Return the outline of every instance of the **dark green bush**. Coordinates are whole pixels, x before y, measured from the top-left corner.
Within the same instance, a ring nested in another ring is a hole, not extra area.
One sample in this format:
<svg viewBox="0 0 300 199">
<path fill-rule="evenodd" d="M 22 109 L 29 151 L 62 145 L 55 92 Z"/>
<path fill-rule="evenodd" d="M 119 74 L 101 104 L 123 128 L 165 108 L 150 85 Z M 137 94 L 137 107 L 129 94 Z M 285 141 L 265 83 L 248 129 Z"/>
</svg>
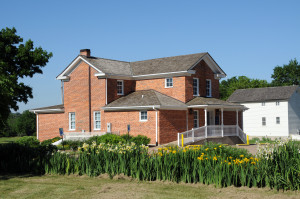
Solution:
<svg viewBox="0 0 300 199">
<path fill-rule="evenodd" d="M 32 147 L 38 147 L 40 144 L 39 140 L 36 137 L 32 136 L 26 136 L 22 137 L 15 142 L 16 143 L 20 145 L 22 145 Z"/>
<path fill-rule="evenodd" d="M 78 147 L 82 146 L 85 141 L 75 140 L 65 140 L 60 144 L 63 145 L 64 149 L 67 150 L 69 149 L 76 150 L 78 149 Z"/>
<path fill-rule="evenodd" d="M 112 144 L 118 144 L 119 142 L 123 143 L 127 141 L 126 140 L 120 136 L 113 134 L 104 134 L 106 135 L 98 136 L 94 136 L 87 140 L 86 143 L 91 144 L 94 140 L 96 143 L 97 144 L 104 143 L 109 144 L 107 143 Z"/>
<path fill-rule="evenodd" d="M 56 137 L 54 138 L 42 141 L 41 144 L 42 145 L 44 146 L 47 145 L 51 144 L 61 139 L 61 137 Z"/>
<path fill-rule="evenodd" d="M 128 134 L 124 134 L 120 136 L 122 137 L 120 138 L 122 138 L 127 142 L 133 142 L 131 141 L 132 139 L 134 137 Z"/>
<path fill-rule="evenodd" d="M 141 144 L 145 145 L 148 145 L 150 142 L 150 138 L 146 137 L 148 136 L 139 135 L 135 137 L 132 137 L 130 141 L 135 143 L 137 145 L 143 145 Z"/>
</svg>

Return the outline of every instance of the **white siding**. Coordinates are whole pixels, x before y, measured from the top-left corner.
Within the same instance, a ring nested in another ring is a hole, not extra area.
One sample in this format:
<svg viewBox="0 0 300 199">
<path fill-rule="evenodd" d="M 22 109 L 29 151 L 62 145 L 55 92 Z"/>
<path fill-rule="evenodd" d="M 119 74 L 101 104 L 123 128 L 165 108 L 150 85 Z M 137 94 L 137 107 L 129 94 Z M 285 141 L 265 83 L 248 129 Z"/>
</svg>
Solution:
<svg viewBox="0 0 300 199">
<path fill-rule="evenodd" d="M 250 108 L 243 113 L 243 125 L 245 133 L 251 136 L 288 136 L 288 101 L 280 101 L 279 106 L 276 106 L 276 101 L 268 101 L 270 102 L 265 102 L 265 106 L 262 106 L 262 102 L 254 103 L 241 103 L 248 108 Z M 262 124 L 262 117 L 266 117 L 266 124 L 264 127 Z M 280 124 L 276 124 L 276 117 L 280 117 Z"/>
<path fill-rule="evenodd" d="M 290 134 L 297 134 L 297 130 L 299 129 L 300 131 L 300 90 L 299 88 L 297 93 L 296 91 L 291 97 L 289 100 L 288 107 L 289 117 L 288 115 L 289 121 L 289 130 Z"/>
</svg>

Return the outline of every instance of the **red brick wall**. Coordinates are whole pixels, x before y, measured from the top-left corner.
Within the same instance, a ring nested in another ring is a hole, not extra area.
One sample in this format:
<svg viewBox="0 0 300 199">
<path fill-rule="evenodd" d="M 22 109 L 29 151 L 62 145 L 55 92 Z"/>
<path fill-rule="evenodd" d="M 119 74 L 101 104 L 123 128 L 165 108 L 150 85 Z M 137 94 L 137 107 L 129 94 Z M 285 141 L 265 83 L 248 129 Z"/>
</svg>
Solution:
<svg viewBox="0 0 300 199">
<path fill-rule="evenodd" d="M 212 95 L 213 98 L 219 98 L 219 80 L 218 80 L 214 78 L 214 74 L 213 72 L 207 64 L 203 61 L 202 61 L 193 69 L 197 72 L 191 76 L 186 76 L 185 79 L 185 90 L 186 95 L 185 98 L 185 102 L 187 102 L 194 98 L 193 93 L 193 78 L 199 78 L 199 92 L 200 96 L 205 97 L 206 95 L 206 79 L 210 79 L 211 81 Z"/>
<path fill-rule="evenodd" d="M 59 133 L 59 128 L 64 128 L 64 129 L 68 128 L 64 125 L 69 121 L 65 121 L 64 113 L 59 113 L 55 114 L 38 114 L 38 139 L 41 141 L 49 139 L 55 137 L 60 136 Z"/>
<path fill-rule="evenodd" d="M 108 95 L 107 99 L 109 103 L 113 101 L 130 93 L 134 91 L 135 91 L 135 81 L 133 80 L 123 80 L 124 86 L 124 95 L 118 95 L 117 92 L 117 80 L 115 79 L 108 79 L 108 86 L 107 84 L 108 91 L 107 95 Z"/>
<path fill-rule="evenodd" d="M 186 131 L 186 112 L 184 109 L 183 111 L 179 110 L 160 110 L 159 113 L 159 144 L 162 144 L 177 140 L 177 133 L 183 132 Z"/>
<path fill-rule="evenodd" d="M 119 111 L 121 112 L 104 112 L 105 122 L 106 122 L 104 125 L 106 130 L 106 123 L 110 123 L 112 124 L 111 129 L 112 127 L 112 131 L 119 131 L 121 135 L 122 134 L 127 134 L 127 125 L 130 124 L 131 129 L 129 134 L 135 136 L 140 135 L 144 135 L 150 138 L 151 138 L 151 140 L 150 144 L 155 144 L 156 140 L 156 111 L 148 111 L 147 116 L 148 114 L 148 121 L 139 122 L 139 111 L 131 111 L 123 112 Z"/>
<path fill-rule="evenodd" d="M 224 111 L 223 113 L 224 121 L 224 125 L 236 125 L 236 111 Z M 239 125 L 243 130 L 242 120 L 243 112 L 241 111 L 239 111 L 238 115 L 239 119 L 238 120 Z"/>
<path fill-rule="evenodd" d="M 173 87 L 169 88 L 165 88 L 165 78 L 158 79 L 144 80 L 137 80 L 136 83 L 136 90 L 147 90 L 152 89 L 157 91 L 174 98 L 184 102 L 185 100 L 185 77 L 173 77 Z"/>
</svg>

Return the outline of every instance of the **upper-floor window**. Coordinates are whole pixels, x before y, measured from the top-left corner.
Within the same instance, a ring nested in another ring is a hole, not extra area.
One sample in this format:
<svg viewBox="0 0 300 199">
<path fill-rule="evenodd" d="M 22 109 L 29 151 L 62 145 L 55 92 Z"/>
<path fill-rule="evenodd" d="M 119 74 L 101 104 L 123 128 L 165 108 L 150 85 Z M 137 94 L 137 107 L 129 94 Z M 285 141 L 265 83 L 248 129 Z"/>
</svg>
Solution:
<svg viewBox="0 0 300 199">
<path fill-rule="evenodd" d="M 279 106 L 280 104 L 280 102 L 278 101 L 276 101 L 276 106 Z"/>
<path fill-rule="evenodd" d="M 280 124 L 280 117 L 276 117 L 276 124 Z"/>
<path fill-rule="evenodd" d="M 198 128 L 199 126 L 199 115 L 197 110 L 193 111 L 193 126 L 194 128 Z"/>
<path fill-rule="evenodd" d="M 148 119 L 147 115 L 147 111 L 140 111 L 140 121 L 147 121 Z"/>
<path fill-rule="evenodd" d="M 262 126 L 266 126 L 266 117 L 262 117 Z"/>
<path fill-rule="evenodd" d="M 262 102 L 262 106 L 265 106 L 265 102 Z"/>
<path fill-rule="evenodd" d="M 212 96 L 211 93 L 211 81 L 212 80 L 208 79 L 206 81 L 206 97 L 211 97 Z"/>
<path fill-rule="evenodd" d="M 94 114 L 94 130 L 100 130 L 101 128 L 101 116 L 100 111 L 95 111 Z"/>
<path fill-rule="evenodd" d="M 197 78 L 193 78 L 193 95 L 195 96 L 199 96 L 199 79 Z"/>
<path fill-rule="evenodd" d="M 123 80 L 117 80 L 117 94 L 119 95 L 123 95 L 124 93 L 124 84 Z"/>
<path fill-rule="evenodd" d="M 75 130 L 75 112 L 70 112 L 69 115 L 69 130 Z"/>
<path fill-rule="evenodd" d="M 165 81 L 165 88 L 168 88 L 173 87 L 173 78 L 166 78 Z"/>
</svg>

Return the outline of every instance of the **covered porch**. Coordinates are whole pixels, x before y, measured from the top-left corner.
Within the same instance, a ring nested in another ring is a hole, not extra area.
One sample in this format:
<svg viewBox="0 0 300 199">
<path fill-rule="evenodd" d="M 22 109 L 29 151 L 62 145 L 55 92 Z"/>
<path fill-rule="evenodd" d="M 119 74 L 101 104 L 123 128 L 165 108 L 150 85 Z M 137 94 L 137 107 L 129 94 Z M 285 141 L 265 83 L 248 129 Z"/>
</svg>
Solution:
<svg viewBox="0 0 300 199">
<path fill-rule="evenodd" d="M 246 141 L 246 136 L 243 131 L 242 119 L 243 117 L 243 111 L 247 109 L 242 105 L 231 103 L 219 99 L 211 98 L 197 97 L 187 103 L 188 107 L 187 118 L 187 131 L 178 133 L 178 146 L 182 145 L 182 138 L 184 139 L 184 143 L 186 144 L 198 141 L 199 140 L 207 138 L 213 138 L 229 136 L 238 136 L 242 141 Z"/>
</svg>

